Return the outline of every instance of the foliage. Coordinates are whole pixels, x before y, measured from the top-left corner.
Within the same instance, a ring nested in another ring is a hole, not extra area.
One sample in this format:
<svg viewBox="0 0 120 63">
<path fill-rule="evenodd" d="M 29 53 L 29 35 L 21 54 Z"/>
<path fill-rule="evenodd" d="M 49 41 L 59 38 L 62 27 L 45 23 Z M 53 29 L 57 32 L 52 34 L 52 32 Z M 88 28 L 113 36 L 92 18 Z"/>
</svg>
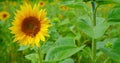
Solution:
<svg viewBox="0 0 120 63">
<path fill-rule="evenodd" d="M 96 63 L 120 63 L 120 50 L 119 52 L 120 46 L 120 0 L 94 0 L 96 1 L 90 0 L 9 0 L 3 1 L 5 0 L 0 0 L 0 12 L 5 11 L 9 12 L 10 13 L 10 17 L 4 21 L 1 18 L 0 21 L 0 63 L 38 63 L 40 55 L 44 63 L 92 63 L 95 59 Z M 35 4 L 35 3 L 39 4 L 41 1 L 45 4 L 42 8 L 46 9 L 48 18 L 49 18 L 52 25 L 49 29 L 49 31 L 50 37 L 44 42 L 42 42 L 40 48 L 34 47 L 23 46 L 19 46 L 18 44 L 13 42 L 13 36 L 8 29 L 12 24 L 10 23 L 12 22 L 14 18 L 14 13 L 17 11 L 15 10 L 20 8 L 19 6 L 25 2 L 31 3 L 31 5 Z M 95 27 L 93 24 L 94 18 L 93 20 L 94 13 L 93 8 L 93 4 L 91 4 L 91 2 L 95 2 L 96 3 L 95 7 L 96 7 L 96 23 Z M 93 39 L 95 40 L 96 50 L 95 58 L 94 60 L 93 57 L 93 53 L 92 49 L 93 45 L 92 43 Z"/>
</svg>

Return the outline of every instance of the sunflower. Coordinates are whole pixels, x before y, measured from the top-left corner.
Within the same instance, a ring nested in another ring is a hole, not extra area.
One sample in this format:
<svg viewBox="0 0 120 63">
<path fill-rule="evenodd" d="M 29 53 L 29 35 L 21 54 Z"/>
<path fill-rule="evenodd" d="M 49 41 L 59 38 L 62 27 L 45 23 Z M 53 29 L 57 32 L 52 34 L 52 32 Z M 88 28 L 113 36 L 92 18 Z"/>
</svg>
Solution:
<svg viewBox="0 0 120 63">
<path fill-rule="evenodd" d="M 9 12 L 5 11 L 1 11 L 0 14 L 0 20 L 4 21 L 10 17 L 10 16 Z"/>
<path fill-rule="evenodd" d="M 67 6 L 61 5 L 60 8 L 61 10 L 66 11 L 69 9 Z"/>
<path fill-rule="evenodd" d="M 61 14 L 59 14 L 58 17 L 59 19 L 63 19 L 63 15 Z"/>
<path fill-rule="evenodd" d="M 40 46 L 39 42 L 40 44 L 40 41 L 45 41 L 45 37 L 49 37 L 48 30 L 49 27 L 51 26 L 50 23 L 49 19 L 46 17 L 46 11 L 43 9 L 39 10 L 39 5 L 36 5 L 36 4 L 32 7 L 30 4 L 26 3 L 20 6 L 20 10 L 17 10 L 16 14 L 15 12 L 15 17 L 12 23 L 13 26 L 8 29 L 10 29 L 12 34 L 15 34 L 14 39 L 15 37 L 14 42 L 16 42 L 20 44 L 20 45 L 33 46 L 37 46 L 39 47 Z"/>
<path fill-rule="evenodd" d="M 59 2 L 59 0 L 54 0 L 54 2 Z"/>
<path fill-rule="evenodd" d="M 45 2 L 41 1 L 40 4 L 41 7 L 44 7 L 45 6 Z"/>
</svg>

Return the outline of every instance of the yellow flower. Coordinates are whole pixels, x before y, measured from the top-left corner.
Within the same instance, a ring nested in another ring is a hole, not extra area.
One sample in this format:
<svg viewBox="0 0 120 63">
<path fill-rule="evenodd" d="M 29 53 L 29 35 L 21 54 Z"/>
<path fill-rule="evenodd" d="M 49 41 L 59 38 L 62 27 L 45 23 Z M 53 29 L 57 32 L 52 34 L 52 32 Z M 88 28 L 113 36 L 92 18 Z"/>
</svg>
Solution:
<svg viewBox="0 0 120 63">
<path fill-rule="evenodd" d="M 60 8 L 62 10 L 67 11 L 69 8 L 67 6 L 61 5 Z"/>
<path fill-rule="evenodd" d="M 32 6 L 29 4 L 25 3 L 23 6 L 22 4 L 19 11 L 18 9 L 16 13 L 15 14 L 15 18 L 12 23 L 13 26 L 8 29 L 10 29 L 12 34 L 15 34 L 14 38 L 15 36 L 14 42 L 18 42 L 20 45 L 33 46 L 38 46 L 39 48 L 40 44 L 40 40 L 43 41 L 45 41 L 45 37 L 49 37 L 48 30 L 48 29 L 50 26 L 50 22 L 48 18 L 46 16 L 46 11 L 42 9 L 40 11 L 39 9 L 39 5 L 37 5 L 35 4 L 32 9 Z"/>
<path fill-rule="evenodd" d="M 5 20 L 9 18 L 10 16 L 9 12 L 5 11 L 1 11 L 3 12 L 0 12 L 0 20 L 4 21 Z"/>
<path fill-rule="evenodd" d="M 61 14 L 59 14 L 58 17 L 59 19 L 63 19 L 63 15 Z"/>
<path fill-rule="evenodd" d="M 54 0 L 54 2 L 59 2 L 59 0 Z"/>
<path fill-rule="evenodd" d="M 17 3 L 14 1 L 13 2 L 9 2 L 10 5 L 12 6 L 16 6 Z"/>
<path fill-rule="evenodd" d="M 40 4 L 41 7 L 44 7 L 45 6 L 45 2 L 41 1 Z"/>
</svg>

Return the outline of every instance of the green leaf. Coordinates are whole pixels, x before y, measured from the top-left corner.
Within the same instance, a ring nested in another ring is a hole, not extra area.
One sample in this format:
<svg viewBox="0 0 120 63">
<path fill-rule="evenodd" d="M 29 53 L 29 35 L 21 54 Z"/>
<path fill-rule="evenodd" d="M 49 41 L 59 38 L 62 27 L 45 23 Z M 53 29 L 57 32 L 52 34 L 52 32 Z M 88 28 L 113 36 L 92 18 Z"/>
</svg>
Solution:
<svg viewBox="0 0 120 63">
<path fill-rule="evenodd" d="M 61 63 L 74 63 L 74 60 L 70 58 L 67 59 L 63 60 L 65 61 L 58 62 Z"/>
<path fill-rule="evenodd" d="M 74 39 L 72 38 L 67 37 L 63 38 L 59 38 L 58 40 L 56 40 L 55 44 L 58 46 L 76 46 L 75 43 Z"/>
<path fill-rule="evenodd" d="M 103 36 L 105 32 L 108 28 L 109 26 L 108 22 L 104 22 L 105 20 L 105 19 L 101 17 L 97 17 L 96 26 L 94 28 L 94 38 L 98 39 L 99 38 Z"/>
<path fill-rule="evenodd" d="M 98 48 L 101 50 L 112 59 L 118 62 L 120 62 L 120 49 L 119 51 L 120 47 L 120 39 L 109 39 L 107 40 L 103 41 L 105 42 L 99 42 L 98 41 L 97 46 L 100 46 Z"/>
<path fill-rule="evenodd" d="M 20 46 L 18 50 L 18 51 L 22 51 L 28 49 L 30 47 L 26 46 Z"/>
<path fill-rule="evenodd" d="M 67 6 L 73 8 L 82 8 L 86 7 L 86 5 L 82 3 L 73 3 L 69 4 L 64 4 Z"/>
<path fill-rule="evenodd" d="M 52 42 L 48 42 L 50 41 L 46 42 L 42 45 L 41 50 L 43 53 L 47 53 L 49 49 L 53 46 L 54 43 Z"/>
<path fill-rule="evenodd" d="M 105 23 L 102 23 L 98 25 L 97 24 L 94 28 L 94 38 L 97 38 L 95 39 L 102 37 L 107 29 L 108 29 L 109 25 L 107 22 L 103 22 Z"/>
<path fill-rule="evenodd" d="M 46 56 L 45 61 L 60 61 L 69 57 L 73 55 L 84 48 L 85 46 L 78 47 L 70 46 L 58 46 L 51 48 L 48 52 Z M 71 53 L 71 51 L 72 51 L 72 52 Z"/>
<path fill-rule="evenodd" d="M 111 10 L 110 11 L 107 18 L 108 22 L 120 22 L 120 6 L 118 7 L 116 7 Z"/>
<path fill-rule="evenodd" d="M 26 59 L 31 60 L 32 63 L 36 63 L 37 62 L 39 57 L 38 58 L 39 55 L 35 53 L 31 53 L 33 54 L 29 54 L 25 56 Z"/>
<path fill-rule="evenodd" d="M 120 0 L 97 0 L 95 1 L 99 4 L 107 4 L 118 3 L 119 5 L 120 1 Z"/>
<path fill-rule="evenodd" d="M 94 33 L 92 27 L 89 25 L 83 20 L 82 21 L 78 21 L 76 22 L 76 26 L 78 26 L 81 31 L 82 29 L 82 33 L 83 32 L 90 37 L 94 38 L 92 37 L 94 37 Z"/>
<path fill-rule="evenodd" d="M 95 27 L 91 27 L 93 26 L 89 23 L 93 22 L 91 20 L 88 24 L 88 21 L 83 19 L 80 20 L 82 21 L 77 22 L 77 24 L 75 25 L 79 26 L 80 30 L 90 37 L 93 38 L 97 39 L 98 38 L 102 37 L 107 29 L 108 29 L 109 25 L 108 22 L 104 22 L 105 20 L 105 19 L 101 17 L 97 17 L 96 27 L 95 25 Z"/>
<path fill-rule="evenodd" d="M 60 26 L 65 25 L 70 23 L 68 19 L 63 20 L 65 21 L 60 21 L 62 22 L 58 25 L 62 25 Z"/>
</svg>

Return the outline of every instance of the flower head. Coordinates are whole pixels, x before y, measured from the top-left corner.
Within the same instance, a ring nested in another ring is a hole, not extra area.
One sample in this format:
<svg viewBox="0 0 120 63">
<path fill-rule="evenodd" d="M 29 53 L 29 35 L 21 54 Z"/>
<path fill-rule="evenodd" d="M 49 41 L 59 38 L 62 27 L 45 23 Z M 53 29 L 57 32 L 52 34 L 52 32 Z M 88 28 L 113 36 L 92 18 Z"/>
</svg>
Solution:
<svg viewBox="0 0 120 63">
<path fill-rule="evenodd" d="M 4 21 L 5 20 L 9 18 L 10 16 L 9 12 L 5 11 L 1 11 L 3 12 L 0 12 L 0 20 Z"/>
<path fill-rule="evenodd" d="M 67 11 L 69 8 L 67 6 L 61 5 L 60 8 L 62 10 Z"/>
<path fill-rule="evenodd" d="M 45 41 L 45 36 L 49 37 L 48 30 L 48 29 L 50 26 L 50 22 L 48 18 L 46 16 L 46 11 L 41 9 L 40 11 L 39 9 L 39 5 L 37 5 L 35 4 L 32 9 L 32 6 L 29 4 L 25 3 L 23 6 L 22 4 L 19 11 L 18 9 L 16 13 L 15 14 L 15 18 L 12 23 L 13 26 L 8 29 L 10 29 L 12 34 L 15 34 L 14 38 L 15 37 L 14 41 L 19 43 L 21 45 L 27 45 L 36 46 L 40 46 L 39 44 L 40 40 L 43 41 Z"/>
<path fill-rule="evenodd" d="M 45 2 L 41 1 L 40 4 L 41 7 L 44 7 L 45 6 Z"/>
<path fill-rule="evenodd" d="M 61 14 L 59 14 L 58 17 L 59 19 L 63 19 L 63 15 Z"/>
</svg>

